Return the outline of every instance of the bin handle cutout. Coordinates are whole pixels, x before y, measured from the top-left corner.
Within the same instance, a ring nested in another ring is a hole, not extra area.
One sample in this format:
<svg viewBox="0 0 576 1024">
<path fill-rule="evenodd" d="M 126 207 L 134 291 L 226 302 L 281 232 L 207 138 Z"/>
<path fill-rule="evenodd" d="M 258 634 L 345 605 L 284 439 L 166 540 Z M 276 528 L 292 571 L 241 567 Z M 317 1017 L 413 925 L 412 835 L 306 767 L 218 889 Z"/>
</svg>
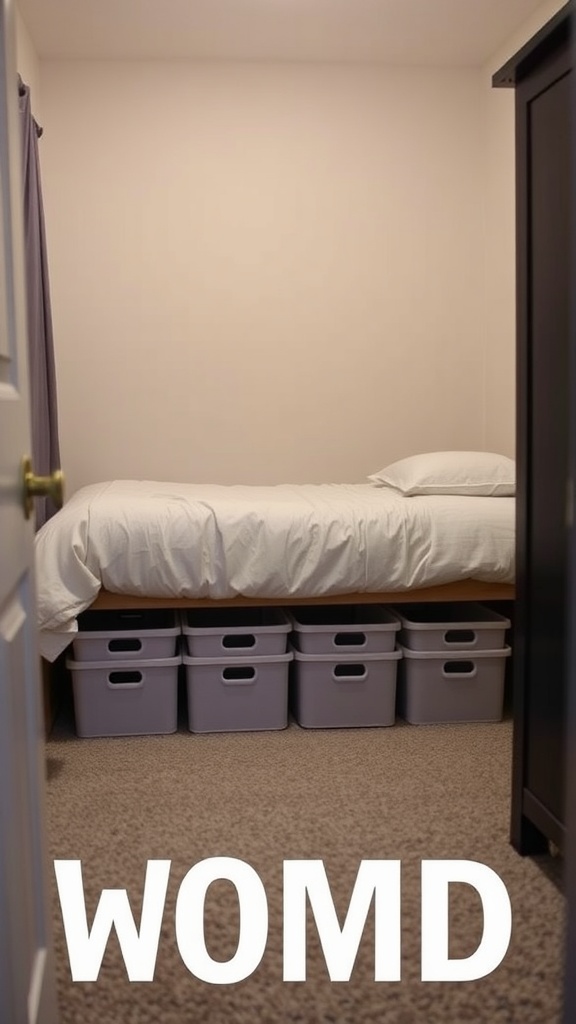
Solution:
<svg viewBox="0 0 576 1024">
<path fill-rule="evenodd" d="M 477 666 L 472 660 L 453 660 L 455 661 L 445 662 L 443 668 L 443 674 L 445 677 L 458 678 L 464 678 L 469 679 L 474 677 L 477 673 Z"/>
<path fill-rule="evenodd" d="M 143 645 L 141 640 L 137 638 L 118 638 L 116 639 L 111 639 L 108 643 L 108 652 L 114 652 L 140 651 Z"/>
<path fill-rule="evenodd" d="M 252 685 L 256 681 L 257 671 L 255 667 L 251 666 L 226 666 L 222 672 L 222 682 L 227 685 Z"/>
<path fill-rule="evenodd" d="M 477 631 L 470 629 L 449 629 L 444 634 L 444 642 L 448 644 L 455 644 L 472 646 L 477 643 Z"/>
<path fill-rule="evenodd" d="M 225 648 L 242 648 L 253 647 L 256 643 L 256 637 L 252 634 L 242 634 L 238 635 L 225 635 L 222 639 L 222 646 Z"/>
<path fill-rule="evenodd" d="M 342 632 L 340 633 L 336 633 L 333 640 L 334 646 L 362 646 L 366 644 L 366 634 L 363 632 L 352 632 L 346 633 Z"/>
<path fill-rule="evenodd" d="M 363 664 L 339 664 L 334 667 L 333 672 L 333 678 L 337 681 L 352 681 L 356 682 L 365 679 L 367 674 L 366 666 Z"/>
<path fill-rule="evenodd" d="M 108 687 L 112 689 L 129 689 L 141 688 L 144 684 L 143 672 L 136 670 L 129 670 L 123 671 L 117 670 L 108 673 Z"/>
</svg>

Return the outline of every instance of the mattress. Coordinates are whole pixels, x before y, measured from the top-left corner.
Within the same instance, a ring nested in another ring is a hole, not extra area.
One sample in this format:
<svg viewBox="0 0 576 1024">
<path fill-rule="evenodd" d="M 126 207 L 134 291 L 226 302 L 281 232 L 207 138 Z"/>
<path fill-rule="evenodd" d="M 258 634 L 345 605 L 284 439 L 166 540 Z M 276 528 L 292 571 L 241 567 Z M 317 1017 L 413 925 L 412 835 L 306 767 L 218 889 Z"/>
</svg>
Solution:
<svg viewBox="0 0 576 1024">
<path fill-rule="evenodd" d="M 318 484 L 258 486 L 196 484 L 119 480 L 82 487 L 36 535 L 35 557 L 41 654 L 51 661 L 69 644 L 77 627 L 75 618 L 91 604 L 102 587 L 114 593 L 164 598 L 179 597 L 221 599 L 242 596 L 254 598 L 300 598 L 406 590 L 469 579 L 510 584 L 514 578 L 514 498 L 427 495 L 407 498 L 390 488 L 364 484 Z"/>
</svg>

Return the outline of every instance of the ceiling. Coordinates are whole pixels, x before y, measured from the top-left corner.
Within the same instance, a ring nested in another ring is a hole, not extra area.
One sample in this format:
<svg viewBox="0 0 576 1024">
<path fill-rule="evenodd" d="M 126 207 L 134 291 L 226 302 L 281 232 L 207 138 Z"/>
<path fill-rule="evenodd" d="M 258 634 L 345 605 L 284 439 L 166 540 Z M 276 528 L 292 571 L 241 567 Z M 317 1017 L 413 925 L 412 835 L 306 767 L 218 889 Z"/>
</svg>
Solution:
<svg viewBox="0 0 576 1024">
<path fill-rule="evenodd" d="M 510 35 L 541 6 L 542 0 L 96 0 L 16 0 L 40 59 L 208 59 L 366 61 L 406 65 L 462 66 L 483 64 L 505 43 Z"/>
</svg>

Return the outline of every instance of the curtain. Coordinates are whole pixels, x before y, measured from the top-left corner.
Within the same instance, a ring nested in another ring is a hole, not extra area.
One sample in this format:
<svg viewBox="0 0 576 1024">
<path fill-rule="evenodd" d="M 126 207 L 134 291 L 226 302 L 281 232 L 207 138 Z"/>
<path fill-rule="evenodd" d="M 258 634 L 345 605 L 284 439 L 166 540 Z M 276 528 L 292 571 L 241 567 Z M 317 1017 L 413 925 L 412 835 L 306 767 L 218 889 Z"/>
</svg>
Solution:
<svg viewBox="0 0 576 1024">
<path fill-rule="evenodd" d="M 48 475 L 60 467 L 54 351 L 44 217 L 39 163 L 38 138 L 42 132 L 32 115 L 30 91 L 19 76 L 18 85 L 23 161 L 23 186 L 28 339 L 31 412 L 33 470 L 38 475 Z M 35 506 L 37 530 L 57 510 L 49 498 L 35 498 Z"/>
</svg>

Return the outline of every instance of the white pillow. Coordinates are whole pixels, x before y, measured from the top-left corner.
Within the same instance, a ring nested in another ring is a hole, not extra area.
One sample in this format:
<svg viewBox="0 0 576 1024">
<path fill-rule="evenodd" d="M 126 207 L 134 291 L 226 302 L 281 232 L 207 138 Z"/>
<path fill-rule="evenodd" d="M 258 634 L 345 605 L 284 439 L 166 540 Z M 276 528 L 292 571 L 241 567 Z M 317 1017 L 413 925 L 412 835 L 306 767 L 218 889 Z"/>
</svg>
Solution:
<svg viewBox="0 0 576 1024">
<path fill-rule="evenodd" d="M 481 452 L 449 451 L 416 455 L 396 462 L 367 478 L 377 486 L 388 486 L 396 489 L 406 496 L 433 494 L 483 496 L 513 496 L 515 492 L 515 461 L 497 453 Z"/>
</svg>

